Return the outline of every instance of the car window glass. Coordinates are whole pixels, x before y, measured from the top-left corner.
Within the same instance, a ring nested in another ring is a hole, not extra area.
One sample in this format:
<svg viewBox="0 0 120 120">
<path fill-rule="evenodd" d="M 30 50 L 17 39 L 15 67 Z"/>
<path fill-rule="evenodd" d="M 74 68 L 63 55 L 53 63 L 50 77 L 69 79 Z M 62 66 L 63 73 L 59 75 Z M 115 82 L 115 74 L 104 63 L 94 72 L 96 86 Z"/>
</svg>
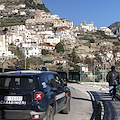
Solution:
<svg viewBox="0 0 120 120">
<path fill-rule="evenodd" d="M 48 79 L 47 74 L 44 78 L 43 82 L 48 83 Z"/>
<path fill-rule="evenodd" d="M 8 87 L 11 80 L 11 78 L 6 78 L 6 82 L 5 80 L 0 80 L 3 81 L 5 82 L 5 87 Z M 4 86 L 3 84 L 2 86 Z M 5 78 L 4 77 L 4 79 L 5 79 Z"/>
<path fill-rule="evenodd" d="M 62 82 L 60 78 L 57 74 L 54 75 L 55 81 L 58 87 L 62 86 Z"/>
<path fill-rule="evenodd" d="M 0 78 L 0 87 L 3 87 L 5 83 L 5 78 Z M 9 85 L 9 80 L 8 83 Z"/>
<path fill-rule="evenodd" d="M 33 81 L 33 79 L 28 79 L 29 83 L 32 83 Z"/>
<path fill-rule="evenodd" d="M 38 87 L 38 79 L 37 81 L 36 77 L 2 77 L 4 78 L 0 78 L 0 88 L 9 88 L 24 89 L 33 89 L 37 87 Z"/>
<path fill-rule="evenodd" d="M 51 86 L 52 87 L 56 87 L 56 85 L 54 77 L 51 73 L 50 75 L 47 75 L 49 83 Z"/>
<path fill-rule="evenodd" d="M 20 85 L 20 78 L 15 78 L 15 81 L 16 85 Z"/>
</svg>

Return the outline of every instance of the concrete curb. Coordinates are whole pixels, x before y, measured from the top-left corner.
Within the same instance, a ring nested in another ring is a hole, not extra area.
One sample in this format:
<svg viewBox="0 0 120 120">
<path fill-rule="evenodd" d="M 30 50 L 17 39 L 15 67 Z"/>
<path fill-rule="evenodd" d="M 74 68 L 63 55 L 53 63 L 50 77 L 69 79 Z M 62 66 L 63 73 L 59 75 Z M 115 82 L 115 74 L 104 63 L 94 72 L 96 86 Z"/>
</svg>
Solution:
<svg viewBox="0 0 120 120">
<path fill-rule="evenodd" d="M 89 94 L 91 98 L 92 102 L 94 105 L 95 106 L 97 107 L 93 110 L 96 110 L 93 112 L 97 112 L 95 114 L 96 116 L 94 117 L 98 117 L 95 119 L 99 120 L 103 120 L 104 118 L 105 111 L 104 110 L 104 105 L 102 101 L 97 100 L 93 94 L 91 92 L 87 91 Z M 82 83 L 76 83 L 78 87 L 79 84 L 82 85 L 88 85 L 93 87 L 94 90 L 94 87 L 98 89 L 100 91 L 104 91 L 106 94 L 109 90 L 109 86 L 108 83 L 101 83 L 87 82 L 80 82 Z M 73 85 L 72 88 L 74 88 Z M 120 96 L 119 97 L 120 99 Z"/>
</svg>

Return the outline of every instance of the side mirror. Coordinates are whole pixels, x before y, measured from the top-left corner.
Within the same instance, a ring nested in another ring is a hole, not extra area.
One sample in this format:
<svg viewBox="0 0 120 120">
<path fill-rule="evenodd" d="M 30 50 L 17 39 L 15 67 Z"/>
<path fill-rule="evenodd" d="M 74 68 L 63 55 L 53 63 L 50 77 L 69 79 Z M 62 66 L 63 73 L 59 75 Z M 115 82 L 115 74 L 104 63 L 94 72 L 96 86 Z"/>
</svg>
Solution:
<svg viewBox="0 0 120 120">
<path fill-rule="evenodd" d="M 67 82 L 65 81 L 63 81 L 64 86 L 67 86 Z"/>
<path fill-rule="evenodd" d="M 65 86 L 67 86 L 67 82 L 66 79 L 62 79 L 62 84 Z"/>
</svg>

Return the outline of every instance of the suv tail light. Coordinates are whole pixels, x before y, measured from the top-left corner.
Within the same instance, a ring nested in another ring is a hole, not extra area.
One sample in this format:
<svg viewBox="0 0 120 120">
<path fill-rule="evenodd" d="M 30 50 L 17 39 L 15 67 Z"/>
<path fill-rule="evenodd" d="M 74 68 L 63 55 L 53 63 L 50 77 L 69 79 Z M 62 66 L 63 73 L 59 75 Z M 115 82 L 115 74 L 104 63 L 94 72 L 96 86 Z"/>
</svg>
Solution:
<svg viewBox="0 0 120 120">
<path fill-rule="evenodd" d="M 35 100 L 40 100 L 44 97 L 44 93 L 42 92 L 38 92 L 36 93 L 35 94 Z"/>
<path fill-rule="evenodd" d="M 40 117 L 40 115 L 34 115 L 34 119 L 39 119 Z"/>
</svg>

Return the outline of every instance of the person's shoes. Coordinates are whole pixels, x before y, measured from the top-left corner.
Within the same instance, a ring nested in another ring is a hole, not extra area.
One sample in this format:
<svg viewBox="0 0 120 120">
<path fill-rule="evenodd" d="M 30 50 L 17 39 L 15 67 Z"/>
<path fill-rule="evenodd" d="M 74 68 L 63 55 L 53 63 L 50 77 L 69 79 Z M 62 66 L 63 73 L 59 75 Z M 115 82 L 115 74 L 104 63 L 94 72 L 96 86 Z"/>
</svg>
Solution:
<svg viewBox="0 0 120 120">
<path fill-rule="evenodd" d="M 112 101 L 115 101 L 115 99 L 116 98 L 112 97 Z"/>
</svg>

